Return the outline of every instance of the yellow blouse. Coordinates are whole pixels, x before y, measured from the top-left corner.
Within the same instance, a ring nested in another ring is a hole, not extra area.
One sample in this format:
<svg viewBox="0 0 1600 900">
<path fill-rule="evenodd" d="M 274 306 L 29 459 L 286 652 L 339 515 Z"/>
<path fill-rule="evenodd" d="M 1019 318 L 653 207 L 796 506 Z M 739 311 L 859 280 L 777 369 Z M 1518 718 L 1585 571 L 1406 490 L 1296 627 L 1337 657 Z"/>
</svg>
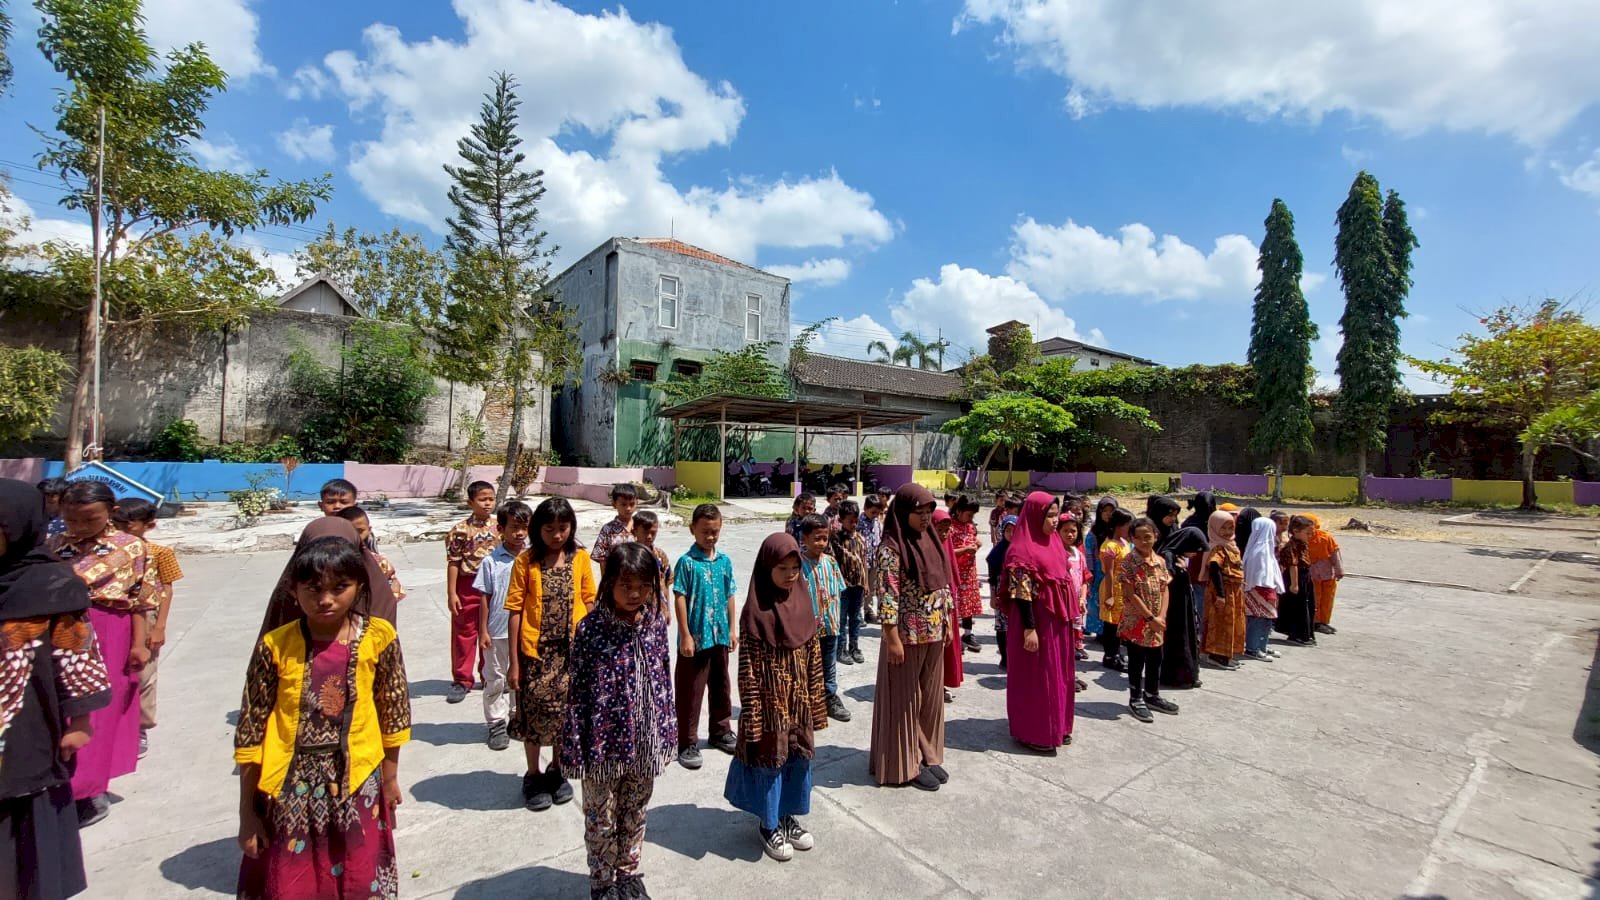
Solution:
<svg viewBox="0 0 1600 900">
<path fill-rule="evenodd" d="M 1123 587 L 1118 574 L 1121 570 L 1122 561 L 1130 554 L 1130 547 L 1125 541 L 1109 539 L 1102 544 L 1100 551 L 1101 568 L 1105 575 L 1101 583 L 1099 615 L 1102 621 L 1109 624 L 1120 624 L 1122 616 L 1123 598 Z"/>
<path fill-rule="evenodd" d="M 530 658 L 539 658 L 538 647 L 542 628 L 543 602 L 541 566 L 529 549 L 518 556 L 513 566 L 505 602 L 507 614 L 521 614 L 520 644 L 522 654 Z M 593 605 L 597 594 L 594 567 L 586 550 L 579 548 L 574 554 L 571 562 L 574 595 L 569 638 L 574 634 L 578 623 Z"/>
</svg>

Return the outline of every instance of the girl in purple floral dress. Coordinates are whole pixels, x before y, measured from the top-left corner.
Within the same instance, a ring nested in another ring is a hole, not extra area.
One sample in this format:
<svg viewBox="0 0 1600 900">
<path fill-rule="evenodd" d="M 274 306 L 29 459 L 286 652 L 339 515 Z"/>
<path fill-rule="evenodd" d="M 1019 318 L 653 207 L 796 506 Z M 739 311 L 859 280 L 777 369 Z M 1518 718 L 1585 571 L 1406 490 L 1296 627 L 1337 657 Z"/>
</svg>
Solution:
<svg viewBox="0 0 1600 900">
<path fill-rule="evenodd" d="M 561 771 L 581 780 L 591 898 L 646 897 L 639 868 L 646 824 L 646 811 L 655 779 L 677 755 L 677 731 L 669 663 L 671 653 L 657 560 L 650 549 L 638 543 L 621 543 L 607 556 L 595 607 L 577 626 L 569 663 L 571 676 L 560 749 Z"/>
</svg>

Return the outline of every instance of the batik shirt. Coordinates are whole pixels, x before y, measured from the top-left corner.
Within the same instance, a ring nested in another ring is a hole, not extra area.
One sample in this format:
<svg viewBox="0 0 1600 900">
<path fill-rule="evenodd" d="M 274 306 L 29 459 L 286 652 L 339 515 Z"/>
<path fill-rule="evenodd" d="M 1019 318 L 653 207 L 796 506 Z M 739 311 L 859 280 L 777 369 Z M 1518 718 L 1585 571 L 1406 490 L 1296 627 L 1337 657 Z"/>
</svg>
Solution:
<svg viewBox="0 0 1600 900">
<path fill-rule="evenodd" d="M 160 583 L 151 563 L 149 548 L 140 538 L 109 526 L 101 535 L 81 541 L 71 541 L 64 535 L 49 541 L 48 545 L 60 559 L 68 563 L 88 586 L 91 604 L 118 611 L 147 610 L 153 608 Z"/>
<path fill-rule="evenodd" d="M 619 544 L 628 542 L 632 540 L 629 523 L 619 519 L 613 519 L 602 526 L 590 555 L 594 562 L 603 566 L 612 548 Z"/>
<path fill-rule="evenodd" d="M 685 597 L 687 618 L 683 624 L 693 638 L 696 652 L 719 646 L 731 646 L 731 625 L 728 612 L 729 599 L 736 595 L 737 589 L 732 562 L 725 553 L 717 552 L 714 559 L 710 557 L 696 544 L 677 560 L 674 570 L 673 593 Z"/>
<path fill-rule="evenodd" d="M 446 536 L 447 563 L 456 564 L 461 575 L 471 576 L 475 574 L 483 559 L 491 553 L 500 541 L 498 527 L 493 519 L 486 519 L 480 523 L 469 517 L 453 526 Z"/>
<path fill-rule="evenodd" d="M 852 588 L 861 588 L 867 584 L 867 551 L 864 539 L 859 531 L 846 532 L 838 529 L 830 537 L 830 552 L 837 563 L 846 586 Z"/>
<path fill-rule="evenodd" d="M 1102 621 L 1109 624 L 1117 624 L 1121 623 L 1123 586 L 1118 575 L 1122 562 L 1130 552 L 1130 546 L 1126 541 L 1115 539 L 1107 539 L 1099 549 L 1102 577 L 1100 582 L 1099 603 L 1099 614 Z"/>
<path fill-rule="evenodd" d="M 821 621 L 822 635 L 835 636 L 838 632 L 840 612 L 840 596 L 846 586 L 838 565 L 831 556 L 824 555 L 814 560 L 807 556 L 801 555 L 802 573 L 806 581 L 814 612 Z"/>
<path fill-rule="evenodd" d="M 879 544 L 874 566 L 883 582 L 883 591 L 880 597 L 880 618 L 884 626 L 898 626 L 904 643 L 914 645 L 936 643 L 945 639 L 946 623 L 951 611 L 952 598 L 949 589 L 929 591 L 914 579 L 902 577 L 900 556 L 894 546 Z"/>
<path fill-rule="evenodd" d="M 877 554 L 882 534 L 881 519 L 873 519 L 862 514 L 858 520 L 858 531 L 862 537 L 865 547 L 864 558 L 866 562 L 866 592 L 869 596 L 876 597 L 882 594 L 882 581 L 876 565 Z"/>
<path fill-rule="evenodd" d="M 1157 556 L 1147 561 L 1131 553 L 1122 560 L 1118 572 L 1118 580 L 1122 589 L 1123 607 L 1118 635 L 1121 639 L 1142 647 L 1160 647 L 1165 633 L 1153 625 L 1154 615 L 1147 616 L 1135 612 L 1135 600 L 1154 614 L 1159 614 L 1166 599 L 1171 577 L 1163 559 Z"/>
<path fill-rule="evenodd" d="M 184 577 L 175 552 L 167 546 L 146 541 L 152 563 L 161 583 L 169 588 Z"/>
</svg>

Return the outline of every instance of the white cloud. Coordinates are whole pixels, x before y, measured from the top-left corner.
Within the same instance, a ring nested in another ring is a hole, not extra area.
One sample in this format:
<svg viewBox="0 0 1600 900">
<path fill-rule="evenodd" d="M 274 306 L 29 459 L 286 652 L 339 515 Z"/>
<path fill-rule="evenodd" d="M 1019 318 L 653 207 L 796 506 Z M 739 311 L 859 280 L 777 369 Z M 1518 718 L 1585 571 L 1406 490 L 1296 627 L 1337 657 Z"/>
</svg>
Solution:
<svg viewBox="0 0 1600 900">
<path fill-rule="evenodd" d="M 1567 167 L 1554 161 L 1551 165 L 1563 185 L 1570 189 L 1600 199 L 1600 150 L 1596 150 L 1592 157 L 1576 167 Z"/>
<path fill-rule="evenodd" d="M 896 337 L 889 329 L 867 314 L 862 314 L 853 318 L 836 320 L 821 327 L 809 348 L 817 353 L 859 359 L 871 359 L 874 355 L 867 352 L 866 347 L 874 341 L 881 341 L 892 350 L 897 344 Z"/>
<path fill-rule="evenodd" d="M 330 124 L 312 125 L 304 118 L 297 118 L 290 128 L 277 135 L 277 145 L 285 154 L 298 161 L 331 162 L 335 156 L 333 141 L 334 126 Z"/>
<path fill-rule="evenodd" d="M 230 137 L 224 135 L 215 141 L 199 139 L 190 142 L 189 149 L 203 166 L 212 169 L 243 173 L 252 172 L 257 168 L 248 158 L 242 148 Z"/>
<path fill-rule="evenodd" d="M 1012 277 L 991 275 L 951 263 L 941 267 L 938 279 L 919 278 L 890 309 L 891 318 L 898 329 L 916 332 L 925 340 L 932 340 L 941 334 L 960 343 L 973 342 L 970 348 L 979 353 L 985 352 L 986 329 L 1014 318 L 1030 325 L 1037 341 L 1057 336 L 1106 347 L 1106 338 L 1098 328 L 1080 332 L 1074 319 L 1059 308 L 1050 304 L 1027 284 Z"/>
<path fill-rule="evenodd" d="M 271 76 L 276 71 L 263 58 L 258 47 L 259 19 L 251 7 L 251 0 L 144 0 L 142 6 L 146 32 L 153 46 L 161 50 L 185 46 L 194 42 L 201 42 L 212 59 L 234 80 L 245 80 L 259 74 Z"/>
<path fill-rule="evenodd" d="M 544 169 L 547 192 L 541 210 L 543 220 L 569 259 L 610 235 L 675 235 L 737 259 L 755 260 L 760 247 L 840 247 L 850 244 L 875 245 L 893 238 L 895 227 L 876 209 L 871 196 L 845 183 L 836 172 L 773 179 L 733 178 L 724 186 L 675 187 L 661 170 L 666 158 L 731 144 L 746 110 L 743 100 L 730 83 L 711 84 L 689 68 L 669 28 L 635 21 L 624 10 L 585 16 L 548 0 L 455 0 L 464 37 L 408 41 L 396 27 L 377 23 L 365 29 L 361 51 L 338 50 L 322 60 L 338 94 L 357 112 L 375 113 L 382 124 L 378 138 L 353 146 L 349 174 L 383 212 L 439 229 L 447 213 L 445 163 L 456 162 L 456 141 L 473 124 L 491 72 L 507 70 L 523 83 L 520 132 L 531 165 Z M 558 142 L 576 136 L 595 140 L 600 149 L 567 149 Z"/>
<path fill-rule="evenodd" d="M 284 88 L 285 95 L 292 100 L 309 99 L 313 100 L 320 99 L 332 86 L 331 80 L 325 71 L 317 66 L 307 64 L 297 68 Z"/>
<path fill-rule="evenodd" d="M 1145 4 L 1102 0 L 967 0 L 956 30 L 971 24 L 995 24 L 1023 62 L 1043 66 L 1068 81 L 1068 107 L 1076 114 L 1113 103 L 1139 107 L 1198 106 L 1260 115 L 1316 118 L 1340 110 L 1408 134 L 1433 128 L 1507 134 L 1532 145 L 1551 138 L 1600 97 L 1600 67 L 1593 62 L 1593 36 L 1600 32 L 1600 3 L 1538 0 L 1372 0 L 1284 5 L 1273 0 L 1234 0 L 1228 3 Z"/>
<path fill-rule="evenodd" d="M 0 222 L 16 233 L 12 240 L 15 245 L 41 245 L 52 241 L 89 248 L 93 242 L 93 230 L 86 220 L 41 216 L 21 197 L 10 194 L 0 197 L 6 207 L 0 210 Z M 39 260 L 23 260 L 21 268 L 33 268 L 39 264 Z"/>
<path fill-rule="evenodd" d="M 1351 146 L 1347 144 L 1342 144 L 1340 152 L 1343 159 L 1352 167 L 1360 168 L 1373 155 L 1368 151 L 1362 150 Z"/>
<path fill-rule="evenodd" d="M 1170 234 L 1158 238 L 1148 226 L 1137 223 L 1122 226 L 1115 237 L 1069 220 L 1061 226 L 1042 225 L 1030 217 L 1014 227 L 1008 274 L 1038 290 L 1045 297 L 1057 301 L 1073 294 L 1090 293 L 1163 299 L 1191 299 L 1200 298 L 1249 299 L 1259 280 L 1256 245 L 1244 235 L 1230 234 L 1216 238 L 1209 255 Z"/>
<path fill-rule="evenodd" d="M 849 261 L 842 258 L 832 257 L 822 259 L 812 258 L 798 265 L 770 265 L 763 267 L 770 273 L 788 278 L 795 284 L 809 283 L 824 287 L 838 284 L 848 278 L 851 268 Z"/>
</svg>

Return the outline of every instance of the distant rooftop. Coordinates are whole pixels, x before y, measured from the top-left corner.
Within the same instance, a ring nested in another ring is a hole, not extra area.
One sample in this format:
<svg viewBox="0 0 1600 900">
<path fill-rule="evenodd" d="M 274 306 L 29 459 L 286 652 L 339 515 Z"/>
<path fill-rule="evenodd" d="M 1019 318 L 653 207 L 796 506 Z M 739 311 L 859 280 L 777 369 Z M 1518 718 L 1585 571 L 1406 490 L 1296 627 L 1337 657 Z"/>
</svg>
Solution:
<svg viewBox="0 0 1600 900">
<path fill-rule="evenodd" d="M 755 267 L 673 238 L 632 238 L 637 243 L 648 245 L 662 250 L 737 268 L 768 273 Z"/>
<path fill-rule="evenodd" d="M 796 378 L 803 385 L 839 389 L 856 390 L 887 395 L 945 400 L 960 392 L 963 386 L 959 377 L 951 373 L 878 363 L 808 352 L 804 361 L 796 370 Z"/>
<path fill-rule="evenodd" d="M 1154 366 L 1158 364 L 1152 360 L 1121 352 L 1088 344 L 1078 341 L 1058 337 L 1054 337 L 1036 343 L 1035 348 L 1044 356 L 1058 355 L 1080 351 L 1085 351 L 1148 366 Z"/>
</svg>

